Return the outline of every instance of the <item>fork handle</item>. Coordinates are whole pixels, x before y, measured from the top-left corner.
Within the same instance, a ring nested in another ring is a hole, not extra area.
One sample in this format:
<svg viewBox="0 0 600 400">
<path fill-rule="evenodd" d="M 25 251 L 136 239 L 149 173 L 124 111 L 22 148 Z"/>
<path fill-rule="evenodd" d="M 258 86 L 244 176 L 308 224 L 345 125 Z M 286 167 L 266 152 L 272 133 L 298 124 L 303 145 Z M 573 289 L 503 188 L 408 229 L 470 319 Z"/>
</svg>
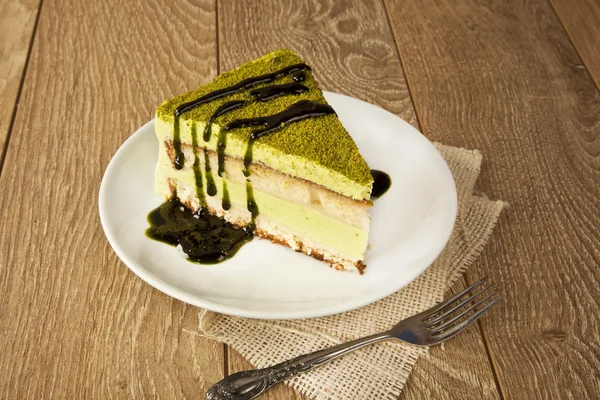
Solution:
<svg viewBox="0 0 600 400">
<path fill-rule="evenodd" d="M 389 332 L 385 332 L 365 337 L 300 356 L 291 359 L 267 368 L 237 372 L 225 378 L 214 385 L 207 391 L 207 400 L 248 400 L 256 397 L 275 385 L 302 372 L 306 371 L 358 349 L 374 343 L 393 338 Z"/>
</svg>

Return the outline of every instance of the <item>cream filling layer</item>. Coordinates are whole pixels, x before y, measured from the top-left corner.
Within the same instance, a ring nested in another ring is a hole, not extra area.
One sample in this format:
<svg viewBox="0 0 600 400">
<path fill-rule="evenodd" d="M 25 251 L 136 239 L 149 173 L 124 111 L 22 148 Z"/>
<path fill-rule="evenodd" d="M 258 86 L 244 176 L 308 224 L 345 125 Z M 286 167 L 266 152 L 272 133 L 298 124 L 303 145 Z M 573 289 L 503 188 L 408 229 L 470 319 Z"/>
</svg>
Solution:
<svg viewBox="0 0 600 400">
<path fill-rule="evenodd" d="M 273 221 L 277 221 L 292 230 L 309 237 L 316 242 L 337 250 L 354 260 L 362 260 L 367 246 L 368 231 L 347 224 L 316 211 L 278 198 L 270 194 L 254 189 L 254 195 L 255 201 L 259 209 L 258 222 L 263 215 Z M 155 177 L 156 192 L 166 198 L 172 195 L 169 185 L 169 179 L 177 180 L 190 187 L 195 187 L 195 179 L 193 169 L 187 166 L 179 170 L 174 169 L 165 149 L 161 144 Z M 247 202 L 245 185 L 225 180 L 227 185 L 231 203 L 244 208 Z M 219 193 L 214 197 L 221 199 L 223 181 L 214 170 L 213 177 Z M 203 170 L 203 189 L 206 197 L 206 177 Z"/>
</svg>

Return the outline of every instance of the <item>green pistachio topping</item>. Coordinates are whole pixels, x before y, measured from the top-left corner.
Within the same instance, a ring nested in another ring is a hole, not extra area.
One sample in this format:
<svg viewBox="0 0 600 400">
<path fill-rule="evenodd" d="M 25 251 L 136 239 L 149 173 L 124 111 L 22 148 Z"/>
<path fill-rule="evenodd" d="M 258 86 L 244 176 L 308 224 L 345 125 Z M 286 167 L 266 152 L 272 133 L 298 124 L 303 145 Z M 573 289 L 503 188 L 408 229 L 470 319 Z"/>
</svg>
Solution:
<svg viewBox="0 0 600 400">
<path fill-rule="evenodd" d="M 339 120 L 336 115 L 327 115 L 285 124 L 280 129 L 260 138 L 256 142 L 284 153 L 296 156 L 318 164 L 324 168 L 332 170 L 360 185 L 370 185 L 373 180 L 368 166 L 360 154 L 356 145 Z M 291 65 L 302 63 L 301 56 L 290 50 L 278 50 L 245 64 L 238 68 L 222 74 L 211 83 L 192 91 L 166 101 L 157 109 L 157 117 L 166 123 L 173 124 L 175 110 L 179 105 L 196 99 L 211 92 L 234 85 L 245 79 L 274 72 Z M 236 119 L 261 117 L 278 113 L 300 100 L 307 100 L 327 104 L 310 70 L 306 70 L 303 85 L 307 86 L 310 90 L 301 94 L 293 95 L 286 95 L 265 101 L 253 101 L 216 119 L 213 123 L 221 127 Z M 183 121 L 206 122 L 220 105 L 233 100 L 253 100 L 247 89 L 201 105 L 182 114 Z M 240 128 L 228 131 L 227 135 L 236 136 L 242 140 L 248 141 L 253 128 Z M 288 74 L 270 83 L 253 86 L 252 89 L 273 85 L 292 82 L 292 75 Z M 255 155 L 254 162 L 262 162 L 260 158 Z"/>
</svg>

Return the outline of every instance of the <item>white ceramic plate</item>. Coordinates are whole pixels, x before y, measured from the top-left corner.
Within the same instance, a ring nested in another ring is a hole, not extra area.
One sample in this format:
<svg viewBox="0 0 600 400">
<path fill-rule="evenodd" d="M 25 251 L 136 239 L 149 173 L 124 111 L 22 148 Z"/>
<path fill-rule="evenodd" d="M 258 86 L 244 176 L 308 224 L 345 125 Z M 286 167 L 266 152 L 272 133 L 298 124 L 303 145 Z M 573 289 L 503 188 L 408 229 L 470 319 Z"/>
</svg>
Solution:
<svg viewBox="0 0 600 400">
<path fill-rule="evenodd" d="M 352 310 L 376 301 L 397 291 L 412 281 L 427 269 L 444 248 L 452 232 L 457 211 L 456 190 L 452 176 L 444 160 L 430 142 L 409 124 L 387 111 L 362 101 L 338 94 L 324 92 L 326 97 L 353 138 L 371 168 L 385 171 L 392 177 L 392 186 L 384 196 L 377 200 L 371 212 L 370 247 L 365 256 L 367 267 L 364 275 L 336 271 L 321 262 L 282 246 L 256 239 L 246 245 L 231 259 L 217 265 L 197 265 L 183 259 L 174 247 L 148 239 L 145 235 L 147 213 L 163 202 L 154 192 L 154 172 L 158 151 L 153 120 L 143 126 L 124 143 L 109 163 L 100 188 L 99 203 L 100 218 L 108 240 L 120 259 L 139 277 L 161 291 L 182 301 L 210 310 L 237 316 L 271 319 L 290 319 L 316 317 Z"/>
</svg>

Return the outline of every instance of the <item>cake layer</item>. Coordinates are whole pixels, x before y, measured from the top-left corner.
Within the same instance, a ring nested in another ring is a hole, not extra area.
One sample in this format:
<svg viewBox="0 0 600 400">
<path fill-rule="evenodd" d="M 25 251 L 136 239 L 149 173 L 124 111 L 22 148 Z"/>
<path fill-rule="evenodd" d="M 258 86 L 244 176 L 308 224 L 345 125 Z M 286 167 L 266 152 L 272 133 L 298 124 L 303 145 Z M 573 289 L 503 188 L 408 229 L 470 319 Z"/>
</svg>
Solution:
<svg viewBox="0 0 600 400">
<path fill-rule="evenodd" d="M 322 213 L 347 224 L 361 229 L 368 230 L 370 221 L 368 211 L 372 205 L 372 201 L 360 200 L 354 200 L 308 181 L 292 177 L 273 170 L 261 164 L 254 163 L 249 168 L 251 172 L 250 178 L 254 189 L 270 194 L 276 197 Z M 185 181 L 188 185 L 194 185 L 195 178 L 191 167 L 185 167 L 181 170 L 174 169 L 172 165 L 173 151 L 171 142 L 165 142 L 161 147 L 160 159 L 158 168 L 162 169 L 159 175 L 164 175 Z M 225 156 L 223 176 L 229 181 L 242 185 L 246 185 L 246 178 L 243 173 L 243 161 Z M 213 151 L 207 151 L 212 176 L 217 175 L 218 165 L 217 154 Z M 186 165 L 192 165 L 195 156 L 190 146 L 184 146 L 183 150 L 186 160 Z M 205 175 L 205 154 L 203 148 L 195 148 L 200 160 L 200 173 Z M 222 191 L 222 186 L 216 185 L 217 192 Z M 207 176 L 203 176 L 204 182 Z"/>
<path fill-rule="evenodd" d="M 210 84 L 165 102 L 157 109 L 156 130 L 160 143 L 168 140 L 191 145 L 194 141 L 211 150 L 216 150 L 218 141 L 222 140 L 225 154 L 238 159 L 244 158 L 253 128 L 249 127 L 228 128 L 226 135 L 221 135 L 223 128 L 232 121 L 269 116 L 280 113 L 294 105 L 306 100 L 315 104 L 327 104 L 310 70 L 296 53 L 288 50 L 272 52 L 234 70 L 223 74 Z M 330 113 L 316 118 L 297 119 L 292 123 L 285 123 L 267 135 L 256 140 L 253 147 L 253 160 L 291 176 L 314 182 L 342 195 L 361 200 L 369 200 L 373 181 L 368 166 L 360 154 L 356 145 L 335 114 Z M 181 114 L 175 117 L 177 108 L 240 83 L 264 74 L 271 74 L 291 68 L 296 72 L 276 74 L 276 78 L 264 83 L 252 84 L 249 90 L 231 91 L 226 95 L 213 97 L 196 108 L 183 108 Z M 278 97 L 259 100 L 252 92 L 263 88 L 292 84 L 298 85 L 305 89 Z M 221 107 L 238 101 L 238 106 L 221 115 L 216 114 Z M 205 131 L 207 121 L 212 121 L 211 130 Z"/>
<path fill-rule="evenodd" d="M 316 250 L 319 243 L 330 252 L 353 262 L 361 261 L 367 245 L 368 235 L 368 228 L 361 228 L 347 223 L 337 218 L 332 217 L 322 212 L 322 208 L 311 203 L 303 205 L 290 201 L 281 199 L 269 193 L 261 191 L 254 187 L 254 198 L 260 212 L 256 220 L 256 229 L 264 229 L 264 219 L 281 224 L 302 237 L 305 242 L 316 243 L 312 248 Z M 216 196 L 207 196 L 206 191 L 206 174 L 203 174 L 202 194 L 210 211 L 215 215 L 224 216 L 233 223 L 242 226 L 249 224 L 251 220 L 251 215 L 247 208 L 247 195 L 245 183 L 236 182 L 220 178 L 215 172 L 212 177 L 218 190 Z M 196 210 L 200 205 L 196 192 L 196 185 L 194 172 L 192 168 L 186 167 L 180 170 L 173 168 L 165 146 L 163 144 L 160 151 L 155 175 L 156 183 L 156 192 L 166 199 L 170 198 L 175 190 L 181 201 L 189 204 L 192 210 Z M 226 212 L 222 209 L 223 181 L 225 181 L 232 208 Z M 367 210 L 361 204 L 355 214 L 368 217 Z M 236 216 L 234 220 L 227 218 L 227 214 L 235 211 Z M 201 169 L 204 170 L 204 159 L 201 157 Z M 179 189 L 185 190 L 185 195 Z"/>
<path fill-rule="evenodd" d="M 360 242 L 366 243 L 366 238 L 361 236 L 361 232 L 352 228 L 330 220 L 323 216 L 315 216 L 310 211 L 306 214 L 311 220 L 310 224 L 303 223 L 304 218 L 303 209 L 293 206 L 289 210 L 282 200 L 268 200 L 269 195 L 261 196 L 259 192 L 254 194 L 264 205 L 274 205 L 274 207 L 266 207 L 257 218 L 254 232 L 257 236 L 268 239 L 275 243 L 284 245 L 320 260 L 328 262 L 335 268 L 339 270 L 352 270 L 360 272 L 366 267 L 362 262 L 362 252 L 355 251 Z M 233 224 L 239 226 L 246 226 L 250 221 L 250 216 L 244 205 L 233 201 L 234 196 L 232 191 L 232 201 L 231 208 L 226 211 L 222 209 L 220 201 L 216 196 L 207 198 L 207 207 L 210 213 L 221 217 Z M 165 182 L 171 197 L 175 193 L 181 202 L 191 209 L 197 209 L 198 201 L 195 195 L 195 188 L 175 179 L 169 179 Z M 322 228 L 317 231 L 313 231 L 313 227 Z"/>
<path fill-rule="evenodd" d="M 260 214 L 256 219 L 256 229 L 261 229 L 263 219 L 268 219 L 284 225 L 317 243 L 321 243 L 325 246 L 332 249 L 352 260 L 361 260 L 366 247 L 368 236 L 368 231 L 351 226 L 310 209 L 274 197 L 260 191 L 254 191 L 255 200 L 260 210 Z M 176 189 L 177 195 L 182 202 L 188 202 L 193 210 L 197 210 L 199 203 L 195 193 L 195 187 L 189 183 L 189 179 L 179 179 L 169 176 L 168 171 L 161 179 L 157 186 L 157 192 L 165 198 L 170 198 Z M 231 182 L 227 182 L 231 203 L 230 213 L 236 210 L 237 218 L 233 222 L 240 226 L 247 226 L 251 220 L 251 216 L 246 207 L 246 190 L 244 186 Z M 222 207 L 221 196 L 217 195 L 213 197 L 207 196 L 206 201 L 208 208 L 216 215 L 222 216 L 226 214 Z M 183 198 L 178 188 L 182 188 L 194 195 Z M 176 171 L 181 178 L 180 171 Z"/>
<path fill-rule="evenodd" d="M 363 200 L 369 200 L 372 186 L 372 180 L 366 184 L 353 181 L 346 176 L 334 170 L 325 167 L 320 164 L 308 162 L 303 158 L 292 154 L 287 154 L 270 146 L 263 144 L 261 140 L 254 142 L 253 151 L 254 159 L 274 170 L 280 171 L 290 176 L 314 182 L 333 191 L 354 199 Z M 233 158 L 243 159 L 248 145 L 248 138 L 231 135 L 227 139 L 225 154 Z M 172 141 L 173 135 L 173 125 L 158 118 L 155 123 L 155 127 L 159 141 Z M 191 121 L 182 121 L 180 127 L 180 139 L 183 146 L 192 146 Z M 212 151 L 216 151 L 219 134 L 221 127 L 213 123 L 211 139 L 207 142 L 201 142 L 202 146 Z M 195 122 L 197 132 L 203 132 L 206 124 L 199 122 Z"/>
</svg>

